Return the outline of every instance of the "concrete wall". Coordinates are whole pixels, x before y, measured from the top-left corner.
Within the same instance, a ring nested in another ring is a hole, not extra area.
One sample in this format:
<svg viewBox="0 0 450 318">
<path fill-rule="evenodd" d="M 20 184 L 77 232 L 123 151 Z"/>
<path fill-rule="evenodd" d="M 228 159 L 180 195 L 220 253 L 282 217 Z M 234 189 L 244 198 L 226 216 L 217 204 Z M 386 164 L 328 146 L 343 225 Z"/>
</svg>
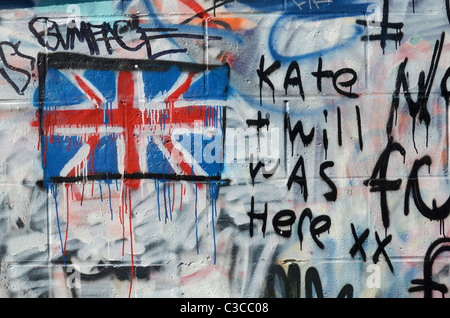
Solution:
<svg viewBox="0 0 450 318">
<path fill-rule="evenodd" d="M 281 0 L 133 0 L 105 1 L 26 0 L 0 3 L 0 217 L 1 297 L 440 297 L 449 288 L 449 228 L 446 221 L 450 212 L 448 158 L 449 1 Z"/>
</svg>

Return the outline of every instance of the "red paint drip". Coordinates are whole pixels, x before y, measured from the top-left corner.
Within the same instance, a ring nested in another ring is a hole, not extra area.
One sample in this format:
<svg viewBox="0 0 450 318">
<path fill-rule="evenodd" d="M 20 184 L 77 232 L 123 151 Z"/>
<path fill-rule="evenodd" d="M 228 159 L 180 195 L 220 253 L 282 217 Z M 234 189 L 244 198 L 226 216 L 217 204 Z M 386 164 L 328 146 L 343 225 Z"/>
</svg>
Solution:
<svg viewBox="0 0 450 318">
<path fill-rule="evenodd" d="M 81 207 L 82 206 L 84 198 L 84 191 L 85 183 L 83 180 L 82 190 L 80 202 Z"/>
</svg>

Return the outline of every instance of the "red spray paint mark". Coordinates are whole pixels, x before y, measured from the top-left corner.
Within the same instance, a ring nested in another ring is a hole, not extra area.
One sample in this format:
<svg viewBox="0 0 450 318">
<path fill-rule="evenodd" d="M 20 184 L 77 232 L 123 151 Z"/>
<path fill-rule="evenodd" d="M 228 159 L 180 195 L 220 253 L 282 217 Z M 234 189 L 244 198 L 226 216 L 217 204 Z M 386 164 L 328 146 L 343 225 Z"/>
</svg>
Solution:
<svg viewBox="0 0 450 318">
<path fill-rule="evenodd" d="M 209 26 L 214 28 L 218 28 L 220 26 L 212 21 L 211 22 L 211 17 L 203 7 L 199 5 L 196 1 L 190 0 L 179 0 L 179 1 L 187 6 L 195 12 L 199 17 L 201 19 L 204 21 L 208 21 Z"/>
</svg>

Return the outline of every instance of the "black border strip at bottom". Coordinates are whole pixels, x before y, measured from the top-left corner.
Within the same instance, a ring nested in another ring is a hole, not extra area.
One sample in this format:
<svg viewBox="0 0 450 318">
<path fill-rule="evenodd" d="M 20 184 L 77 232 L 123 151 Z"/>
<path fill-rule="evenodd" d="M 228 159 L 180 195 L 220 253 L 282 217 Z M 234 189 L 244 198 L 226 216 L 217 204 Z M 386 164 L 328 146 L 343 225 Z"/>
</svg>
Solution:
<svg viewBox="0 0 450 318">
<path fill-rule="evenodd" d="M 161 180 L 182 181 L 186 181 L 202 183 L 219 182 L 222 186 L 227 184 L 231 181 L 222 179 L 222 176 L 205 176 L 189 175 L 148 173 L 134 173 L 130 174 L 110 173 L 99 173 L 91 175 L 71 177 L 53 177 L 49 178 L 52 184 L 73 183 L 93 181 L 114 180 Z M 43 180 L 41 180 L 36 183 L 41 186 L 45 184 Z"/>
</svg>

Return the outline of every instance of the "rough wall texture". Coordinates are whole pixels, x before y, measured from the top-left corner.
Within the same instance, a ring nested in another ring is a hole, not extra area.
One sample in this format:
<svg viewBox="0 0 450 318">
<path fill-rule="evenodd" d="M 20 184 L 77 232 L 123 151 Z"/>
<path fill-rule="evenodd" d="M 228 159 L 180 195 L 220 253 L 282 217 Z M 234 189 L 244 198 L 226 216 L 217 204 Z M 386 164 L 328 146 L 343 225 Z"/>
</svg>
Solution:
<svg viewBox="0 0 450 318">
<path fill-rule="evenodd" d="M 450 212 L 448 108 L 450 67 L 449 0 L 409 0 L 113 0 L 15 0 L 0 3 L 0 157 L 1 297 L 442 297 L 450 286 L 449 269 L 450 238 L 446 220 Z"/>
</svg>

